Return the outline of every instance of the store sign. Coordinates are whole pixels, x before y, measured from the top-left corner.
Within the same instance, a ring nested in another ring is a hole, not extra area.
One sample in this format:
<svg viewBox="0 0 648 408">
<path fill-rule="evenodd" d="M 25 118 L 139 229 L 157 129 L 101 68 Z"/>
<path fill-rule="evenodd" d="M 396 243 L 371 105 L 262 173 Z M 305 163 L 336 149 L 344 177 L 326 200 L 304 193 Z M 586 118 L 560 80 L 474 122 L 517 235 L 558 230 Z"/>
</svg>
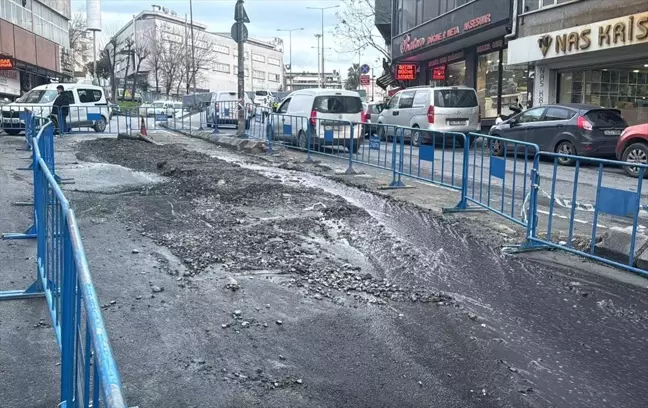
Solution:
<svg viewBox="0 0 648 408">
<path fill-rule="evenodd" d="M 590 52 L 648 43 L 648 11 L 624 17 L 607 20 L 553 32 L 542 35 L 526 37 L 509 42 L 508 64 L 514 64 L 545 60 Z"/>
<path fill-rule="evenodd" d="M 433 80 L 444 81 L 446 78 L 446 65 L 441 65 L 432 68 L 432 78 Z"/>
<path fill-rule="evenodd" d="M 428 66 L 433 67 L 450 63 L 466 59 L 463 51 L 459 51 L 448 55 L 437 58 L 429 62 Z"/>
<path fill-rule="evenodd" d="M 20 75 L 18 71 L 14 70 L 0 70 L 0 94 L 4 94 L 20 96 Z"/>
<path fill-rule="evenodd" d="M 395 73 L 395 79 L 399 81 L 411 81 L 416 80 L 416 76 L 418 67 L 417 64 L 396 64 Z"/>
<path fill-rule="evenodd" d="M 510 0 L 477 0 L 431 21 L 397 37 L 392 42 L 392 53 L 394 58 L 414 53 L 439 44 L 445 43 L 483 28 L 501 24 L 509 20 Z"/>
<path fill-rule="evenodd" d="M 6 56 L 0 56 L 0 70 L 13 70 L 15 67 L 13 58 Z"/>
<path fill-rule="evenodd" d="M 483 54 L 488 53 L 502 49 L 505 45 L 505 43 L 504 39 L 500 39 L 494 41 L 483 44 L 476 47 L 476 52 L 479 54 Z"/>
<path fill-rule="evenodd" d="M 370 85 L 371 83 L 370 76 L 368 75 L 360 75 L 360 85 L 365 86 Z"/>
</svg>

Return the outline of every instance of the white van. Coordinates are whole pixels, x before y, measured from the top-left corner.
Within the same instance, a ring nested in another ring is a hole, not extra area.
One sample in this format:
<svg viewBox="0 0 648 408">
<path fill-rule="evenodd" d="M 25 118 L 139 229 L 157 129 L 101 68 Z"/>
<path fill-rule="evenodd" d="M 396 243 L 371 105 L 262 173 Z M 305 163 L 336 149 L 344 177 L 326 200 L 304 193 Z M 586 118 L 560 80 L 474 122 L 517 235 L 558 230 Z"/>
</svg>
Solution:
<svg viewBox="0 0 648 408">
<path fill-rule="evenodd" d="M 35 115 L 50 118 L 54 101 L 58 95 L 57 86 L 62 85 L 70 103 L 69 112 L 66 122 L 69 128 L 91 127 L 97 132 L 104 132 L 111 117 L 111 111 L 106 100 L 104 90 L 98 86 L 82 84 L 52 83 L 33 88 L 14 102 L 2 106 L 2 128 L 8 135 L 16 135 L 25 129 L 24 121 L 20 117 L 20 112 L 27 110 L 32 111 Z"/>
<path fill-rule="evenodd" d="M 274 137 L 279 140 L 291 143 L 305 149 L 307 145 L 307 136 L 310 129 L 311 141 L 311 148 L 321 147 L 326 145 L 341 146 L 351 149 L 351 132 L 353 128 L 353 153 L 357 152 L 364 138 L 361 125 L 363 112 L 362 100 L 356 91 L 333 89 L 314 88 L 295 91 L 285 98 L 271 116 L 271 121 Z"/>
<path fill-rule="evenodd" d="M 275 98 L 272 92 L 271 91 L 263 90 L 256 90 L 254 96 L 254 104 L 258 106 L 266 106 L 274 102 Z"/>
<path fill-rule="evenodd" d="M 420 86 L 404 89 L 395 94 L 385 106 L 378 119 L 378 123 L 386 125 L 416 128 L 442 132 L 455 132 L 460 133 L 479 132 L 481 128 L 480 110 L 476 91 L 472 88 L 463 86 L 441 87 Z M 408 132 L 405 138 L 411 138 L 411 143 L 415 145 L 432 142 L 434 136 L 429 132 L 422 132 L 412 131 L 410 136 Z M 384 141 L 385 126 L 380 126 L 379 134 Z"/>
<path fill-rule="evenodd" d="M 225 125 L 238 126 L 238 110 L 239 106 L 238 99 L 238 93 L 235 91 L 217 91 L 212 93 L 211 103 L 207 109 L 206 120 L 208 127 L 213 127 L 216 118 L 218 126 Z M 246 129 L 249 128 L 249 124 L 250 118 L 254 116 L 254 108 L 253 103 L 246 92 L 245 97 L 245 111 Z M 216 116 L 217 111 L 218 115 Z"/>
</svg>

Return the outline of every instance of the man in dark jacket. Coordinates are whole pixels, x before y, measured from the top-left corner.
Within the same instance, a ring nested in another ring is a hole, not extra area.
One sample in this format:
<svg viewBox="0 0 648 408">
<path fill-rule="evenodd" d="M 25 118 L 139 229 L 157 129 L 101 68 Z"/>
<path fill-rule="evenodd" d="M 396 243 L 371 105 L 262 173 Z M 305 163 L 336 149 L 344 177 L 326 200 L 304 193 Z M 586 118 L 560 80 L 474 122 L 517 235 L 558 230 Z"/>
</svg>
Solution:
<svg viewBox="0 0 648 408">
<path fill-rule="evenodd" d="M 52 113 L 55 117 L 57 121 L 58 127 L 58 132 L 63 133 L 67 131 L 67 126 L 66 119 L 69 113 L 69 108 L 70 102 L 66 94 L 65 94 L 63 85 L 58 85 L 57 88 L 58 95 L 53 103 Z"/>
</svg>

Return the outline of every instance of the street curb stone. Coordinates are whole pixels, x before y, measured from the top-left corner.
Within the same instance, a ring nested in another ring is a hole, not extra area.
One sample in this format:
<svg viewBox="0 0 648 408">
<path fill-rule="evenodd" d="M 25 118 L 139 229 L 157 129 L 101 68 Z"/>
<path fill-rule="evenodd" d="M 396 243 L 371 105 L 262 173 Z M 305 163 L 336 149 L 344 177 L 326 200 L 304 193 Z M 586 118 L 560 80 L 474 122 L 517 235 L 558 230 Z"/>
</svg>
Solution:
<svg viewBox="0 0 648 408">
<path fill-rule="evenodd" d="M 601 241 L 596 244 L 595 249 L 595 255 L 603 257 L 620 263 L 627 264 L 629 260 L 629 256 L 632 240 L 632 227 L 620 228 L 622 227 L 610 227 L 601 237 Z M 634 254 L 635 266 L 644 269 L 648 269 L 648 236 L 643 233 L 638 231 L 635 240 Z"/>
<path fill-rule="evenodd" d="M 268 149 L 267 144 L 263 141 L 259 140 L 239 138 L 235 136 L 231 135 L 213 134 L 212 132 L 204 131 L 191 131 L 174 129 L 165 124 L 161 124 L 162 127 L 170 131 L 176 132 L 189 137 L 201 139 L 219 146 L 228 148 L 239 151 L 243 151 L 247 153 L 265 153 Z"/>
</svg>

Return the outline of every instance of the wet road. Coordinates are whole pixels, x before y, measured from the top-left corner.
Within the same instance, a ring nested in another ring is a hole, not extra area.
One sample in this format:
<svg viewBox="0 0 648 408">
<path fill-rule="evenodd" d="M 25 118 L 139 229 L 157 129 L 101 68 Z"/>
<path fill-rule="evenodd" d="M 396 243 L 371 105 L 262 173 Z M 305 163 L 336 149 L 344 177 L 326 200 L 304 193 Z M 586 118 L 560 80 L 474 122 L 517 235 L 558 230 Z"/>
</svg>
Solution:
<svg viewBox="0 0 648 408">
<path fill-rule="evenodd" d="M 370 234 L 360 236 L 353 242 L 362 243 L 386 278 L 399 284 L 432 287 L 447 291 L 476 314 L 482 330 L 475 334 L 475 341 L 491 344 L 521 386 L 525 384 L 547 403 L 540 406 L 579 407 L 642 407 L 648 397 L 645 381 L 648 375 L 645 355 L 648 350 L 648 291 L 581 271 L 576 264 L 573 268 L 550 268 L 525 259 L 506 257 L 488 245 L 474 240 L 441 220 L 427 216 L 409 208 L 319 177 L 298 173 L 304 185 L 321 188 L 369 211 L 375 223 L 384 225 L 401 248 L 410 254 L 408 262 L 395 264 L 393 254 L 395 250 L 393 243 L 375 241 Z M 238 163 L 272 176 L 289 177 L 285 171 Z M 358 231 L 367 230 L 367 225 L 358 225 Z"/>
</svg>

